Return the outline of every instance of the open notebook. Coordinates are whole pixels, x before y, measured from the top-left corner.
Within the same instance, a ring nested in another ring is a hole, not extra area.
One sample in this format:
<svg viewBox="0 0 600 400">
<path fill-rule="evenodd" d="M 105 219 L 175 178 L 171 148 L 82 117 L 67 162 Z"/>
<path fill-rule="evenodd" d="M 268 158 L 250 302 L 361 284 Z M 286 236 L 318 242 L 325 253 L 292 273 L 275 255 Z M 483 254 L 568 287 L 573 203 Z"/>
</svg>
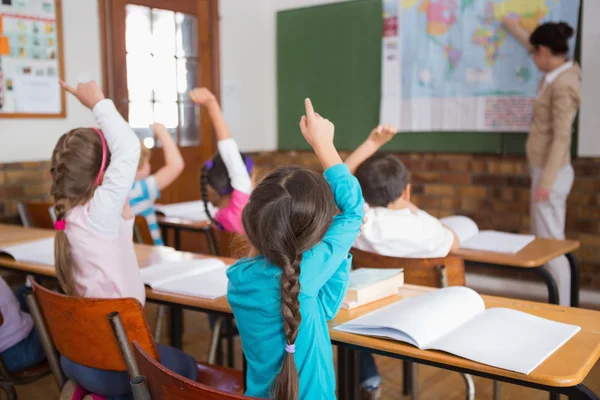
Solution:
<svg viewBox="0 0 600 400">
<path fill-rule="evenodd" d="M 194 221 L 204 221 L 208 220 L 204 206 L 204 202 L 200 200 L 201 201 L 195 201 L 178 203 L 163 205 L 159 204 L 155 204 L 155 210 L 163 214 L 167 217 L 178 218 Z M 213 216 L 215 215 L 218 210 L 209 202 L 209 210 Z"/>
<path fill-rule="evenodd" d="M 440 219 L 442 223 L 456 233 L 460 241 L 461 248 L 514 254 L 518 252 L 534 240 L 535 236 L 494 231 L 490 230 L 480 231 L 475 222 L 468 217 L 460 216 L 452 216 Z"/>
<path fill-rule="evenodd" d="M 501 308 L 491 308 L 486 310 L 482 298 L 474 291 L 465 287 L 449 287 L 397 302 L 336 327 L 337 330 L 358 334 L 390 338 L 412 344 L 423 350 L 440 350 L 485 364 L 521 373 L 528 374 L 579 331 L 580 327 L 556 322 L 511 309 Z"/>
<path fill-rule="evenodd" d="M 227 265 L 219 259 L 211 258 L 205 258 L 201 259 L 166 262 L 149 266 L 141 269 L 140 272 L 144 283 L 154 289 L 179 294 L 195 296 L 211 299 L 215 299 L 227 295 L 227 290 L 228 280 L 226 275 Z"/>
<path fill-rule="evenodd" d="M 17 261 L 54 266 L 54 237 L 45 239 L 37 240 L 16 245 L 0 248 L 0 253 L 5 253 L 10 255 Z"/>
</svg>

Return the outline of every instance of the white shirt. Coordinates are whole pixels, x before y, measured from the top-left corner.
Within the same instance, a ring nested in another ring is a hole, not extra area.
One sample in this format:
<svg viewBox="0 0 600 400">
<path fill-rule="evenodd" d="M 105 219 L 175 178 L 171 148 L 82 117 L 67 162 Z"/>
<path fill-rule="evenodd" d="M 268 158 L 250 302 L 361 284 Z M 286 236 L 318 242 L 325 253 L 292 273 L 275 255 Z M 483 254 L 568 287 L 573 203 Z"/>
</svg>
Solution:
<svg viewBox="0 0 600 400">
<path fill-rule="evenodd" d="M 420 210 L 415 213 L 408 209 L 393 210 L 381 207 L 370 208 L 366 213 L 367 221 L 361 234 L 357 239 L 354 245 L 358 249 L 392 257 L 415 258 L 425 258 L 446 257 L 450 250 L 455 237 L 451 231 L 442 225 L 440 221 L 424 211 Z"/>
</svg>

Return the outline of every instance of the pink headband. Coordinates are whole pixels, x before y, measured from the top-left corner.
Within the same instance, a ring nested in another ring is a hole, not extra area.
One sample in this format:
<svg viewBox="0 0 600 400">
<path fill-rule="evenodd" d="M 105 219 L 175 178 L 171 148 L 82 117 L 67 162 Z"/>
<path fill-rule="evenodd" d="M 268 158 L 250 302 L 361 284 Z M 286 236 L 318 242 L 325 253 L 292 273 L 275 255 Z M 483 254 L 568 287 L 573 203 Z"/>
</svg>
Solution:
<svg viewBox="0 0 600 400">
<path fill-rule="evenodd" d="M 100 137 L 102 146 L 102 159 L 100 169 L 97 176 L 95 180 L 95 184 L 98 185 L 100 182 L 101 177 L 103 172 L 104 172 L 106 166 L 107 152 L 107 146 L 106 141 L 102 133 L 99 129 L 93 127 L 90 129 L 92 129 L 97 132 Z"/>
</svg>

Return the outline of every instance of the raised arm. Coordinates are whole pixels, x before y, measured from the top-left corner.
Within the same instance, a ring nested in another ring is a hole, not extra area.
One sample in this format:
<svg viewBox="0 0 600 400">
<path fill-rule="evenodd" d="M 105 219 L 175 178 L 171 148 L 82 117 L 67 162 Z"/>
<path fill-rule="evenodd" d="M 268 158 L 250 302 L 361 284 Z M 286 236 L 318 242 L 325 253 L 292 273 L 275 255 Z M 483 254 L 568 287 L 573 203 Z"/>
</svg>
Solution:
<svg viewBox="0 0 600 400">
<path fill-rule="evenodd" d="M 530 44 L 529 38 L 531 33 L 520 25 L 519 21 L 513 17 L 508 16 L 503 18 L 502 22 L 506 30 L 511 34 L 524 46 L 526 50 L 530 53 L 536 49 Z"/>
<path fill-rule="evenodd" d="M 119 113 L 111 100 L 105 99 L 103 94 L 94 81 L 78 84 L 76 89 L 61 81 L 61 86 L 68 92 L 78 98 L 83 105 L 91 109 L 98 125 L 99 125 L 111 154 L 111 160 L 105 171 L 102 182 L 95 190 L 89 206 L 89 225 L 100 234 L 112 236 L 117 234 L 123 209 L 136 174 L 140 153 L 140 142 L 128 124 Z"/>
<path fill-rule="evenodd" d="M 157 138 L 162 144 L 165 161 L 165 165 L 157 171 L 154 175 L 158 189 L 161 190 L 169 186 L 181 173 L 185 166 L 183 158 L 179 149 L 169 132 L 163 124 L 153 124 L 152 127 L 154 133 Z"/>
<path fill-rule="evenodd" d="M 380 125 L 372 130 L 368 138 L 346 159 L 345 163 L 348 167 L 351 173 L 354 174 L 356 170 L 362 163 L 376 152 L 385 144 L 391 140 L 397 134 L 397 128 L 392 125 Z"/>
<path fill-rule="evenodd" d="M 315 152 L 325 171 L 324 175 L 331 187 L 335 201 L 340 213 L 334 217 L 333 222 L 320 243 L 307 252 L 312 262 L 304 265 L 301 275 L 301 282 L 302 290 L 307 294 L 316 296 L 325 285 L 337 274 L 347 275 L 347 265 L 343 265 L 343 261 L 347 259 L 349 251 L 359 233 L 364 213 L 364 203 L 360 186 L 357 180 L 343 163 L 333 144 L 334 126 L 329 120 L 323 118 L 314 112 L 311 102 L 307 99 L 305 103 L 306 109 L 306 115 L 302 117 L 300 124 L 302 133 Z M 338 295 L 342 295 L 348 282 L 344 279 L 336 279 L 345 285 L 339 287 Z"/>
<path fill-rule="evenodd" d="M 234 189 L 244 193 L 251 193 L 252 185 L 251 179 L 244 162 L 241 157 L 236 143 L 233 138 L 224 118 L 221 108 L 214 95 L 207 88 L 196 88 L 190 92 L 190 98 L 197 104 L 206 107 L 215 130 L 219 152 L 227 169 L 231 184 Z"/>
</svg>

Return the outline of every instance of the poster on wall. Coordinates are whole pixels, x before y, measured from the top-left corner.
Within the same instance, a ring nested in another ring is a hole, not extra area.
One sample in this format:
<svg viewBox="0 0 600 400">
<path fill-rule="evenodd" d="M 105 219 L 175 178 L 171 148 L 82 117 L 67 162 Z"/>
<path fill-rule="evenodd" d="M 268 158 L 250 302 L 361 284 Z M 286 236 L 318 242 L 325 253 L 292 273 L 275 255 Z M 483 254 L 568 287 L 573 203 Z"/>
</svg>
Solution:
<svg viewBox="0 0 600 400">
<path fill-rule="evenodd" d="M 62 96 L 58 81 L 61 71 L 59 52 L 57 9 L 56 0 L 1 0 L 0 9 L 0 35 L 9 45 L 0 54 L 0 116 L 11 114 L 62 114 Z"/>
<path fill-rule="evenodd" d="M 461 131 L 477 131 L 526 132 L 529 128 L 531 113 L 541 75 L 525 48 L 504 29 L 502 22 L 504 17 L 514 18 L 524 28 L 530 31 L 545 21 L 565 21 L 577 30 L 580 0 L 383 0 L 382 81 L 380 121 L 387 124 L 397 124 L 402 132 Z M 570 42 L 569 58 L 573 58 L 576 34 Z"/>
</svg>

